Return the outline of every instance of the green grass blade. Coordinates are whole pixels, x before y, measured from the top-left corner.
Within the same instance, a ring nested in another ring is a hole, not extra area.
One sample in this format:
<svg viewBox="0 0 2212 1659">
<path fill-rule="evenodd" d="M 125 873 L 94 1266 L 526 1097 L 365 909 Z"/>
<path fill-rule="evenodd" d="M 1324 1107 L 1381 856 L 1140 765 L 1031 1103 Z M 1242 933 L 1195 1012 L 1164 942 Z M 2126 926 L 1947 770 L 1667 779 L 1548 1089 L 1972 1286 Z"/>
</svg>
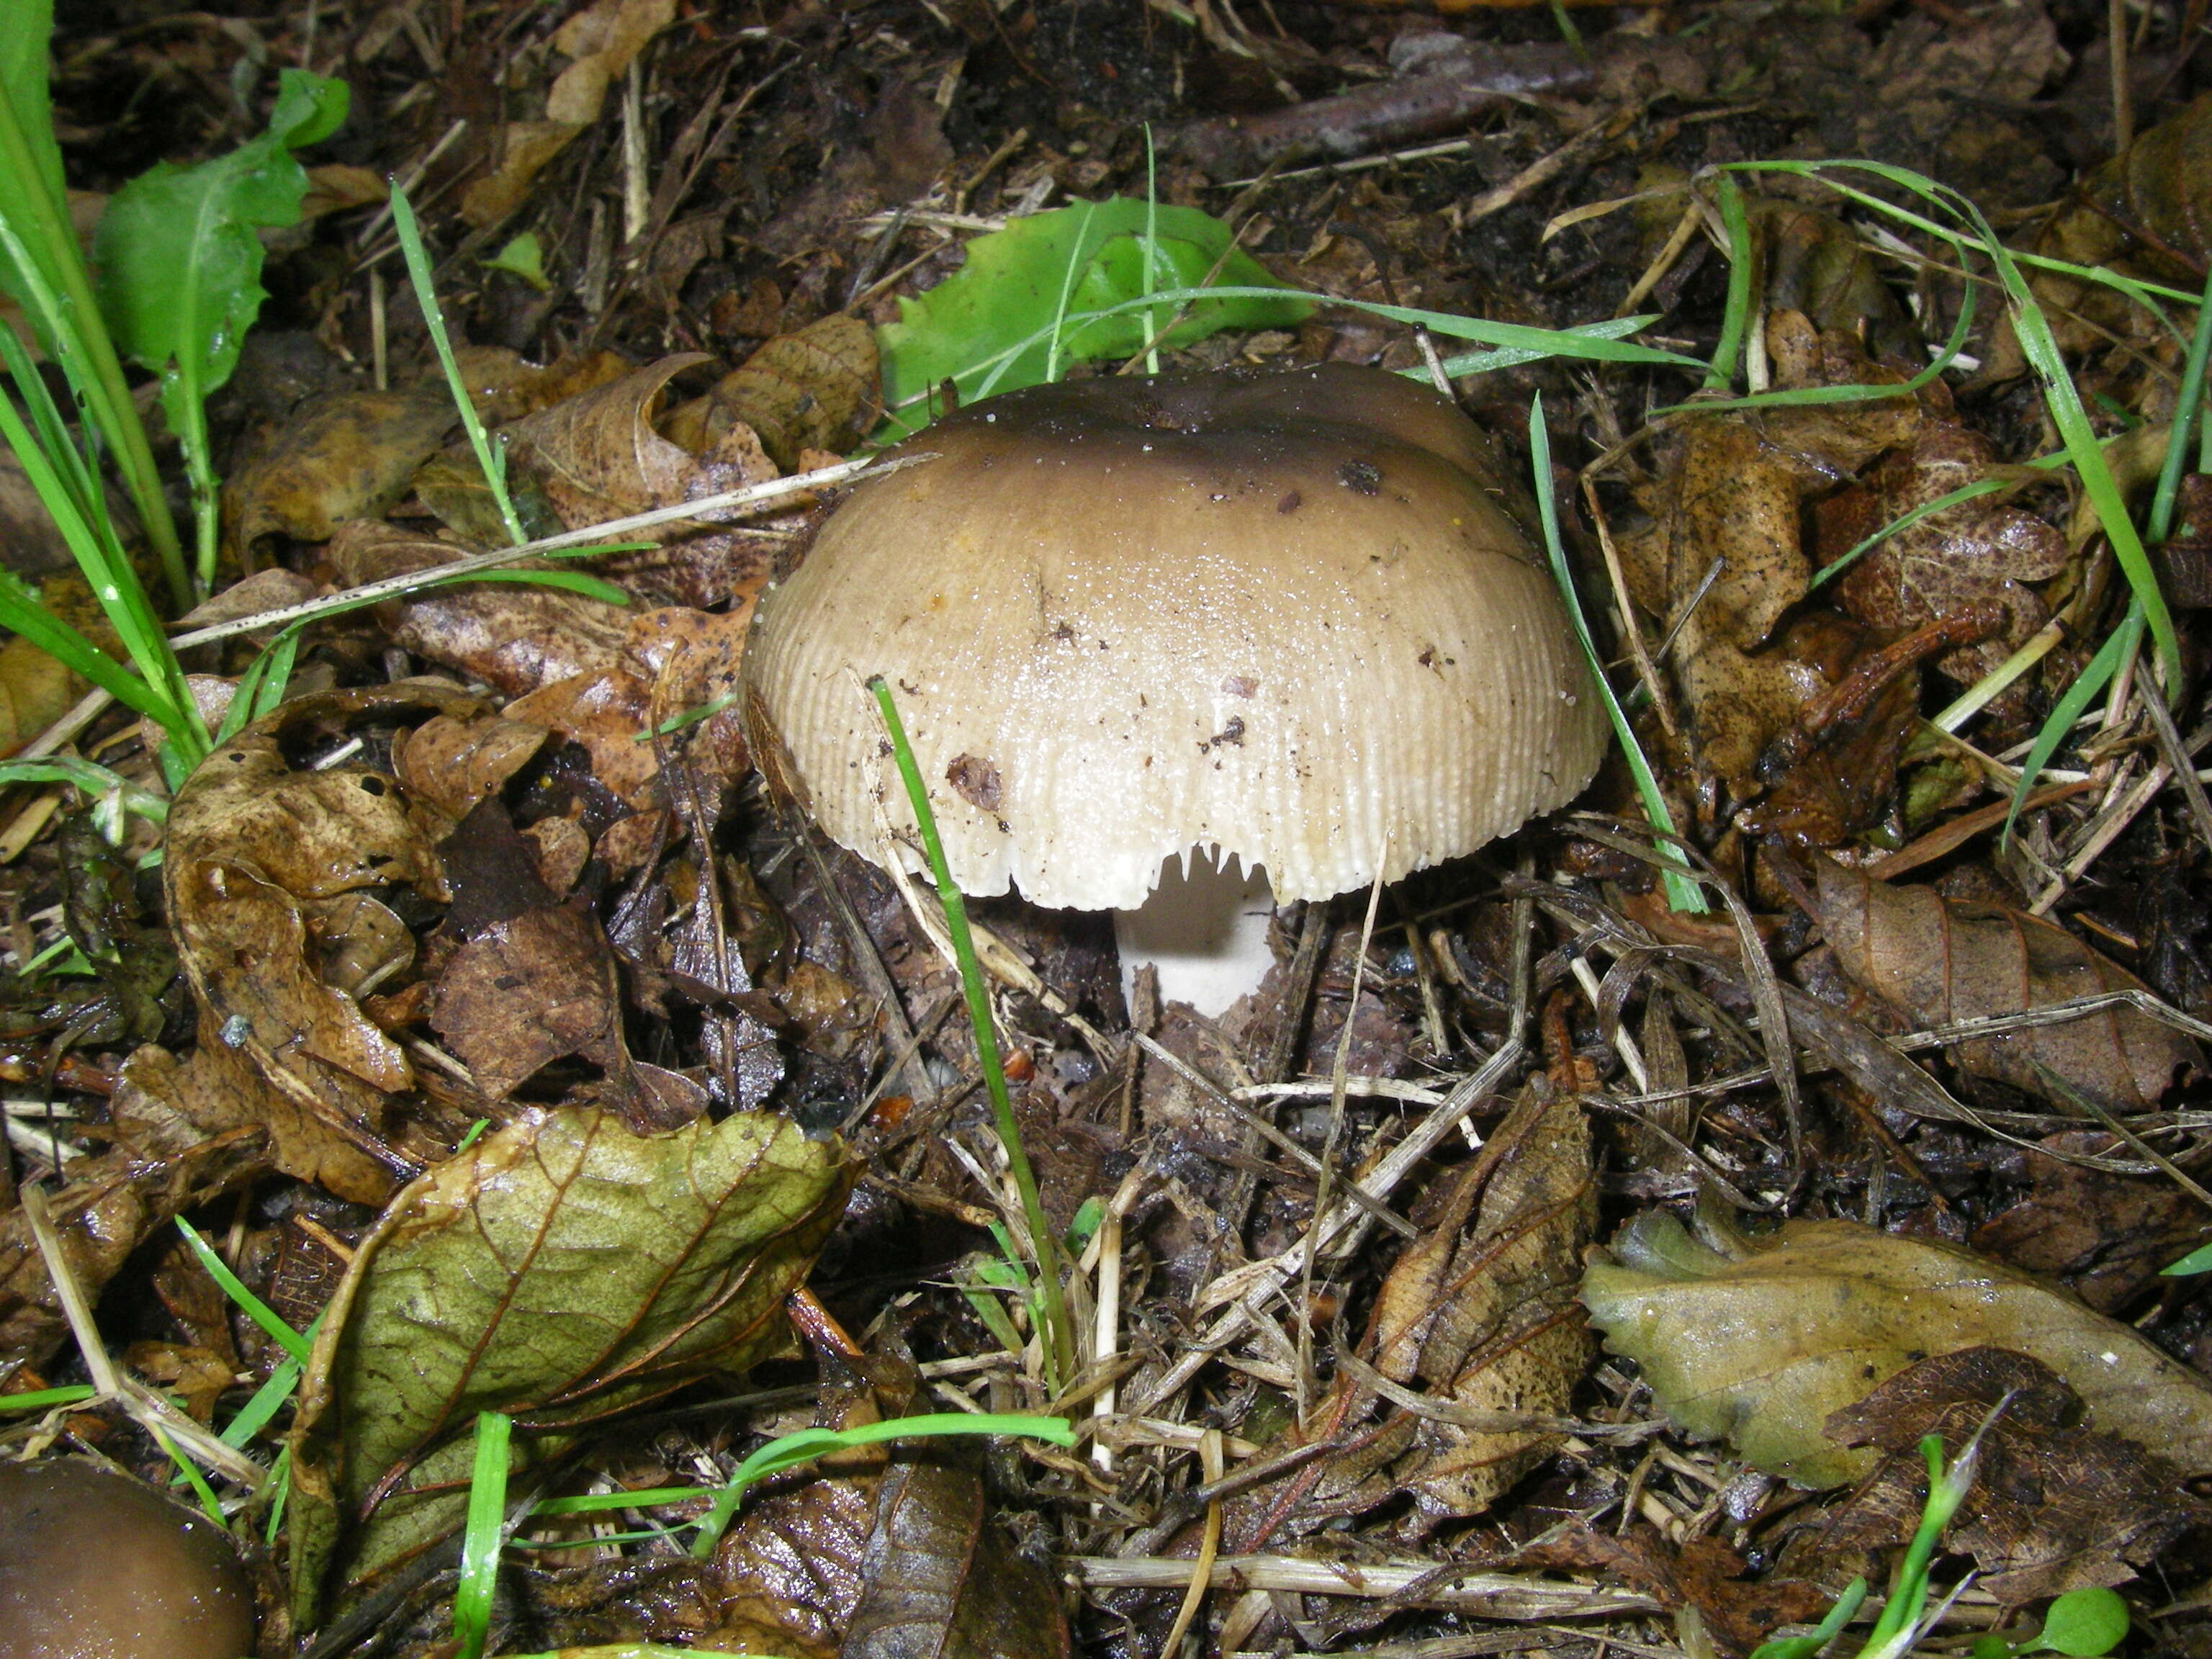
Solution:
<svg viewBox="0 0 2212 1659">
<path fill-rule="evenodd" d="M 1676 841 L 1678 833 L 1662 793 L 1624 710 L 1607 680 L 1567 563 L 1559 527 L 1553 483 L 1548 431 L 1540 393 L 1532 402 L 1529 420 L 1533 474 L 1544 539 L 1552 572 L 1630 769 L 1648 819 L 1661 834 L 1658 847 L 1662 863 L 1661 873 L 1671 908 L 1679 913 L 1703 914 L 1708 909 L 1698 884 L 1687 872 L 1688 867 Z"/>
<path fill-rule="evenodd" d="M 2208 359 L 2212 359 L 2212 277 L 2208 277 L 2206 288 L 2200 298 L 2196 323 L 2179 392 L 2166 450 L 2146 526 L 2147 538 L 2154 546 L 2166 541 L 2171 532 L 2180 481 L 2185 469 L 2192 427 L 2202 425 Z"/>
<path fill-rule="evenodd" d="M 1721 334 L 1704 383 L 1708 389 L 1723 390 L 1734 385 L 1747 330 L 1752 305 L 1751 287 L 1754 255 L 1741 188 L 1732 176 L 1723 173 L 1717 185 L 1717 203 L 1729 242 L 1729 275 Z"/>
<path fill-rule="evenodd" d="M 995 1120 L 1021 1200 L 1042 1297 L 1044 1347 L 1058 1385 L 1072 1376 L 1074 1358 L 1073 1334 L 1061 1282 L 1056 1241 L 1046 1223 L 1033 1172 L 1024 1150 L 1006 1088 L 986 984 L 974 951 L 963 896 L 952 878 L 921 776 L 887 683 L 878 676 L 869 684 L 891 741 L 896 766 L 917 819 L 957 961 L 975 1041 Z"/>
<path fill-rule="evenodd" d="M 2018 814 L 2040 774 L 2092 702 L 2114 678 L 2123 663 L 2138 650 L 2144 631 L 2144 615 L 2138 603 L 2131 602 L 2121 623 L 2054 706 L 2021 765 L 2020 781 L 2014 791 L 2001 837 L 2001 845 L 2008 844 Z"/>
<path fill-rule="evenodd" d="M 227 1297 L 248 1315 L 260 1329 L 302 1366 L 308 1363 L 313 1339 L 297 1332 L 242 1282 L 197 1230 L 180 1215 L 174 1221 L 198 1261 Z"/>
<path fill-rule="evenodd" d="M 414 212 L 404 189 L 393 183 L 390 204 L 395 229 L 419 305 L 468 438 L 513 544 L 519 546 L 529 541 L 506 485 L 505 452 L 495 445 L 483 427 L 458 366 L 432 282 L 432 273 Z"/>
<path fill-rule="evenodd" d="M 1076 1443 L 1073 1431 L 1063 1419 L 1018 1414 L 951 1413 L 916 1414 L 840 1429 L 807 1428 L 779 1437 L 757 1449 L 738 1465 L 699 1522 L 691 1553 L 701 1559 L 710 1555 L 741 1504 L 746 1490 L 763 1479 L 837 1450 L 885 1442 L 963 1436 L 1024 1436 L 1068 1449 Z M 695 1488 L 670 1488 L 644 1492 L 629 1492 L 550 1500 L 538 1506 L 533 1514 L 556 1515 L 684 1501 L 700 1495 Z"/>
<path fill-rule="evenodd" d="M 460 1659 L 481 1659 L 487 1638 L 501 1553 L 513 1422 L 505 1413 L 488 1411 L 477 1413 L 473 1461 L 459 1582 L 453 1596 L 453 1623 Z"/>
<path fill-rule="evenodd" d="M 52 193 L 58 182 L 46 179 L 12 97 L 0 94 L 0 270 L 12 269 L 15 291 L 93 423 L 104 436 L 180 606 L 190 603 L 191 586 L 151 447 L 103 319 L 64 203 Z M 44 50 L 38 68 L 43 114 Z"/>
</svg>

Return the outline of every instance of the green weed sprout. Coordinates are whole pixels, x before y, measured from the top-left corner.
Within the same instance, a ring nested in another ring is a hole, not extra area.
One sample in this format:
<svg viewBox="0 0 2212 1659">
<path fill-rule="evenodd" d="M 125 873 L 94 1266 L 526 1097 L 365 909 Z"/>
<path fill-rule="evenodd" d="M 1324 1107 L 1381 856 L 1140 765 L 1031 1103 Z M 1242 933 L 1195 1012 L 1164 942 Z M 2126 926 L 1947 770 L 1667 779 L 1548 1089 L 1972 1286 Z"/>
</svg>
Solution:
<svg viewBox="0 0 2212 1659">
<path fill-rule="evenodd" d="M 513 545 L 520 546 L 531 540 L 520 521 L 507 484 L 506 452 L 484 429 L 458 365 L 432 281 L 432 274 L 416 217 L 404 189 L 394 181 L 391 188 L 391 206 L 394 228 L 424 319 L 467 436 Z"/>
<path fill-rule="evenodd" d="M 1935 1433 L 1923 1437 L 1918 1447 L 1927 1467 L 1929 1488 L 1919 1523 L 1897 1571 L 1888 1597 L 1856 1659 L 1900 1659 L 1933 1629 L 1964 1583 L 1930 1613 L 1929 1567 L 1942 1538 L 1973 1483 L 1982 1441 L 2010 1401 L 2008 1395 L 1984 1417 L 1956 1460 L 1946 1467 L 1942 1438 Z M 1992 1634 L 1976 1639 L 1972 1659 L 2010 1659 L 2010 1656 L 2049 1651 L 2088 1659 L 2108 1652 L 2125 1636 L 2129 1626 L 2125 1603 L 2109 1589 L 2084 1589 L 2061 1595 L 2050 1606 L 2041 1634 L 2017 1644 Z M 1755 1649 L 1751 1659 L 1814 1659 L 1836 1638 L 1867 1597 L 1866 1581 L 1855 1579 L 1815 1630 L 1808 1635 L 1772 1639 Z"/>
<path fill-rule="evenodd" d="M 2094 1659 L 2112 1651 L 2126 1637 L 2131 1623 L 2126 1601 L 2111 1589 L 2100 1587 L 2085 1587 L 2058 1595 L 2045 1611 L 2040 1632 L 2016 1642 L 1993 1632 L 1977 1638 L 1970 1649 L 1971 1659 L 2011 1659 L 2014 1656 L 2047 1652 L 2069 1656 L 2070 1659 Z"/>
</svg>

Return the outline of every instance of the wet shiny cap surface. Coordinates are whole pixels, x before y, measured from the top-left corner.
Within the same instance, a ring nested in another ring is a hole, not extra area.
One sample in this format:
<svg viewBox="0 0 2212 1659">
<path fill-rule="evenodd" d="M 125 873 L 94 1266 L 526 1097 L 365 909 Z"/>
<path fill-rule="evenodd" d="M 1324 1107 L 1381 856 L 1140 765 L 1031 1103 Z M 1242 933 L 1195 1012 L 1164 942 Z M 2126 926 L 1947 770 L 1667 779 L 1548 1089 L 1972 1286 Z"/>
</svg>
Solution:
<svg viewBox="0 0 2212 1659">
<path fill-rule="evenodd" d="M 137 1480 L 69 1458 L 0 1465 L 0 1659 L 239 1659 L 253 1652 L 256 1618 L 249 1583 L 227 1535 L 205 1517 L 193 1515 Z"/>
</svg>

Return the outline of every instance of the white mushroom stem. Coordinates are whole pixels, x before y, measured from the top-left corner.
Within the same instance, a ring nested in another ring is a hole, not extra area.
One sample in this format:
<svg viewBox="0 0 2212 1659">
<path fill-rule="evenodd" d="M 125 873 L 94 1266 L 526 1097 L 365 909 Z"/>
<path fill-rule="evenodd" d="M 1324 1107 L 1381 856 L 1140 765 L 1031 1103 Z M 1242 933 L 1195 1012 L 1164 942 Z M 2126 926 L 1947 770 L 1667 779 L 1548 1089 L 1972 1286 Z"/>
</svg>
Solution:
<svg viewBox="0 0 2212 1659">
<path fill-rule="evenodd" d="M 1235 854 L 1185 851 L 1182 858 L 1167 860 L 1158 885 L 1141 908 L 1114 912 L 1124 999 L 1133 999 L 1136 974 L 1147 963 L 1157 969 L 1161 1000 L 1186 1002 L 1202 1016 L 1217 1017 L 1260 985 L 1273 962 L 1267 936 L 1274 903 L 1266 873 L 1257 864 L 1242 871 Z"/>
</svg>

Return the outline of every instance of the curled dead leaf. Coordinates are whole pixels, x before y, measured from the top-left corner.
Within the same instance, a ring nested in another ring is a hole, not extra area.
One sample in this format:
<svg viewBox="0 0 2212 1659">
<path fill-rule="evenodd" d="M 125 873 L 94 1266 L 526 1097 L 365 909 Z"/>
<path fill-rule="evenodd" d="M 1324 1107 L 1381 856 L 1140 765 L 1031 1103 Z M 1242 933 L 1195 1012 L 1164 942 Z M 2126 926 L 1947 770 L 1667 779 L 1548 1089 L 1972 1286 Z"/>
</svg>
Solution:
<svg viewBox="0 0 2212 1659">
<path fill-rule="evenodd" d="M 1948 902 L 1929 886 L 1893 886 L 1822 859 L 1819 864 L 1815 915 L 1838 961 L 1851 978 L 1907 1017 L 1935 1024 L 2026 1012 L 2070 1000 L 2120 990 L 2148 991 L 2141 981 L 2057 925 L 2008 906 Z M 2046 1097 L 2054 1092 L 2039 1066 L 2112 1111 L 2140 1111 L 2155 1106 L 2184 1071 L 2203 1071 L 2205 1058 L 2195 1041 L 2129 1006 L 2117 1005 L 2065 1021 L 1955 1045 L 1948 1051 L 1961 1070 Z"/>
</svg>

